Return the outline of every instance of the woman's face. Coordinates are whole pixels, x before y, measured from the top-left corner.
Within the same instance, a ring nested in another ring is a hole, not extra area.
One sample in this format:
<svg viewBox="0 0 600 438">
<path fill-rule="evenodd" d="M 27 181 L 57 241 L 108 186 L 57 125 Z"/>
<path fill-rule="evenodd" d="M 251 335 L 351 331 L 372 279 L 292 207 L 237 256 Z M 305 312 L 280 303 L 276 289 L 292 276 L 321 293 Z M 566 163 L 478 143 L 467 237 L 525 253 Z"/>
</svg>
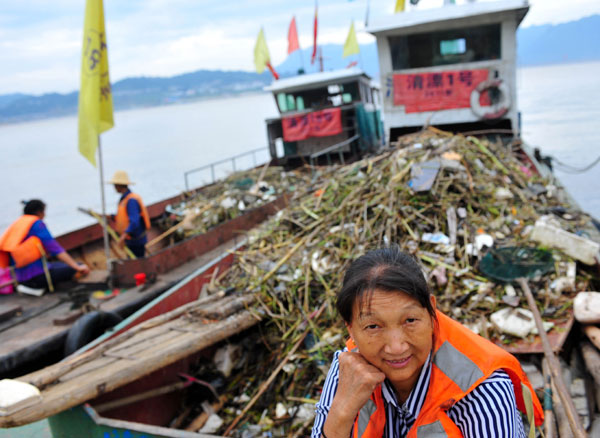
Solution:
<svg viewBox="0 0 600 438">
<path fill-rule="evenodd" d="M 403 292 L 390 292 L 375 290 L 367 299 L 355 301 L 352 320 L 347 326 L 351 336 L 358 348 L 361 355 L 371 364 L 381 370 L 395 387 L 401 399 L 405 400 L 416 382 L 422 367 L 432 349 L 433 339 L 433 320 L 425 308 L 414 298 Z M 432 304 L 435 309 L 435 298 L 431 296 Z"/>
</svg>

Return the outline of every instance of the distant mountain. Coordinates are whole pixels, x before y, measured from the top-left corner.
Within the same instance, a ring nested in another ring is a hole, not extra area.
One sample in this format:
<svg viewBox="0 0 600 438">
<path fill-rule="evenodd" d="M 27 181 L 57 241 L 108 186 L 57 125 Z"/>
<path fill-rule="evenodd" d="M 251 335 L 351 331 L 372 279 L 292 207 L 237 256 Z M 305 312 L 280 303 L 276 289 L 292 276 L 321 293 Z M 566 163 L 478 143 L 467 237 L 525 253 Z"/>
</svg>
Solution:
<svg viewBox="0 0 600 438">
<path fill-rule="evenodd" d="M 116 110 L 138 107 L 171 104 L 194 100 L 200 98 L 260 90 L 272 80 L 270 74 L 266 72 L 260 75 L 255 73 L 242 71 L 200 70 L 195 72 L 165 78 L 155 77 L 137 77 L 123 79 L 112 84 L 114 106 Z M 6 123 L 71 114 L 77 112 L 78 96 L 78 91 L 66 94 L 50 93 L 39 96 L 20 94 L 0 95 L 0 123 Z"/>
<path fill-rule="evenodd" d="M 519 29 L 517 33 L 518 49 L 518 65 L 535 65 L 600 60 L 600 15 L 593 15 L 579 20 L 555 25 L 542 25 Z"/>
<path fill-rule="evenodd" d="M 8 105 L 14 101 L 20 99 L 28 96 L 22 93 L 12 93 L 14 94 L 10 94 L 0 95 L 0 108 L 4 107 L 4 106 Z"/>
<path fill-rule="evenodd" d="M 343 50 L 343 45 L 329 44 L 319 46 L 323 57 L 324 70 L 333 70 L 346 68 L 352 62 L 357 62 L 359 67 L 372 77 L 376 78 L 379 74 L 378 58 L 376 44 L 360 45 L 360 55 L 351 55 L 346 58 L 342 58 Z M 292 76 L 297 74 L 298 70 L 303 69 L 307 74 L 319 71 L 319 61 L 317 56 L 314 65 L 310 63 L 312 52 L 312 47 L 301 50 L 301 54 L 296 52 L 289 55 L 283 63 L 279 64 L 276 68 L 277 72 L 284 76 Z"/>
<path fill-rule="evenodd" d="M 115 109 L 163 105 L 189 101 L 201 98 L 260 90 L 272 81 L 270 73 L 266 72 L 260 75 L 252 72 L 211 70 L 200 70 L 167 78 L 154 77 L 137 77 L 120 80 L 113 84 L 113 95 Z M 517 34 L 518 46 L 518 62 L 520 66 L 600 60 L 600 15 L 593 15 L 576 21 L 555 25 L 543 25 L 519 29 Z M 71 114 L 77 111 L 78 92 L 65 94 L 49 93 L 38 97 L 19 93 L 0 95 L 0 123 L 6 123 Z M 321 46 L 325 70 L 345 68 L 352 62 L 357 62 L 372 78 L 379 79 L 378 64 L 376 45 L 372 44 L 361 45 L 361 54 L 342 59 L 343 45 L 329 44 Z M 299 52 L 294 52 L 283 62 L 275 68 L 282 77 L 295 76 L 301 68 L 307 73 L 318 71 L 320 61 L 310 64 L 311 46 Z"/>
</svg>

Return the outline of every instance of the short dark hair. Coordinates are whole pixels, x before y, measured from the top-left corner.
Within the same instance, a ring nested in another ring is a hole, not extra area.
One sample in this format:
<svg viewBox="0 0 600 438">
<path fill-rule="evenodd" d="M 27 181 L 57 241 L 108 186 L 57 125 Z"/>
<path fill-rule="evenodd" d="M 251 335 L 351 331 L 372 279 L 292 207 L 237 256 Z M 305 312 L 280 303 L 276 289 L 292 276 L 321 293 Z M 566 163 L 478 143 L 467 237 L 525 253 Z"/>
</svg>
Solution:
<svg viewBox="0 0 600 438">
<path fill-rule="evenodd" d="M 23 212 L 26 215 L 37 215 L 45 212 L 46 204 L 42 201 L 38 199 L 33 199 L 24 203 L 24 207 Z"/>
<path fill-rule="evenodd" d="M 336 308 L 346 323 L 351 323 L 354 305 L 357 299 L 362 300 L 365 295 L 377 290 L 392 292 L 403 292 L 416 299 L 428 312 L 434 319 L 436 314 L 430 300 L 430 291 L 420 266 L 412 256 L 403 252 L 396 246 L 392 246 L 369 251 L 351 263 L 345 273 L 342 287 L 337 296 Z"/>
</svg>

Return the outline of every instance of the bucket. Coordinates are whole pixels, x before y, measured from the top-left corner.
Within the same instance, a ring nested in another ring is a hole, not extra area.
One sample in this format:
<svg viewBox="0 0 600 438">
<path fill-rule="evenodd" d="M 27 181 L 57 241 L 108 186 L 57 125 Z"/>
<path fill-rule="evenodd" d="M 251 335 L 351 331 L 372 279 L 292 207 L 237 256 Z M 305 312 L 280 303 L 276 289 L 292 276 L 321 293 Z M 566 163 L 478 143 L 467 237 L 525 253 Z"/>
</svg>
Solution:
<svg viewBox="0 0 600 438">
<path fill-rule="evenodd" d="M 135 283 L 136 286 L 139 286 L 145 284 L 146 280 L 146 274 L 144 273 L 138 273 L 134 275 Z"/>
</svg>

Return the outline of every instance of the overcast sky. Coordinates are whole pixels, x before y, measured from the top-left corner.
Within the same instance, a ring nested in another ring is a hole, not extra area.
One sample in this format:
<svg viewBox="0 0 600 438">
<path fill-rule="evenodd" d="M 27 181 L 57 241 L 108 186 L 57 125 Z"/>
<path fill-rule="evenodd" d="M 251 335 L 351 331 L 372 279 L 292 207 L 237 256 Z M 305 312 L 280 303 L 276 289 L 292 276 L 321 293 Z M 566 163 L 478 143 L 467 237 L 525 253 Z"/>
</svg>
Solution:
<svg viewBox="0 0 600 438">
<path fill-rule="evenodd" d="M 104 0 L 111 81 L 134 76 L 170 76 L 200 69 L 253 70 L 253 48 L 258 31 L 263 26 L 274 66 L 285 59 L 287 47 L 287 28 L 292 15 L 296 15 L 301 47 L 312 45 L 312 24 L 315 0 Z M 47 92 L 69 92 L 78 89 L 83 20 L 85 0 L 2 0 L 0 11 L 0 94 L 19 92 L 39 94 Z M 319 0 L 319 42 L 343 44 L 351 21 L 355 20 L 359 42 L 364 43 L 375 40 L 363 31 L 367 0 Z M 569 21 L 600 13 L 600 0 L 530 0 L 531 8 L 522 25 L 526 26 Z M 371 21 L 393 12 L 395 0 L 371 0 Z M 444 0 L 421 0 L 417 8 L 439 7 Z"/>
</svg>

